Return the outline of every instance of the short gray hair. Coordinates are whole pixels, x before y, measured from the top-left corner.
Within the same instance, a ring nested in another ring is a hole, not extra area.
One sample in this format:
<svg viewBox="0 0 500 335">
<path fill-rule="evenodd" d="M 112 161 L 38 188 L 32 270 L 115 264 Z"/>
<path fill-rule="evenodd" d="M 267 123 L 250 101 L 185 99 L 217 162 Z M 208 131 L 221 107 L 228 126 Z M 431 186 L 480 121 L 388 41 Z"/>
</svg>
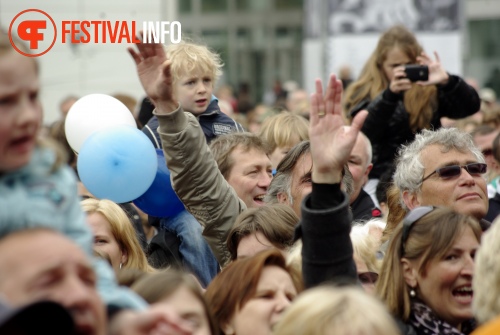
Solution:
<svg viewBox="0 0 500 335">
<path fill-rule="evenodd" d="M 396 162 L 396 170 L 393 177 L 394 183 L 399 189 L 401 193 L 406 190 L 412 193 L 417 193 L 420 189 L 425 168 L 421 161 L 421 152 L 430 145 L 441 145 L 443 153 L 452 150 L 456 150 L 463 153 L 471 152 L 479 163 L 485 163 L 484 157 L 480 151 L 475 145 L 470 134 L 461 131 L 456 128 L 441 128 L 437 130 L 424 130 L 415 137 L 414 141 L 405 146 L 404 145 L 400 148 Z M 401 199 L 401 204 L 405 210 L 409 210 Z"/>
<path fill-rule="evenodd" d="M 302 156 L 310 152 L 310 141 L 302 141 L 291 149 L 285 156 L 279 164 L 277 168 L 277 173 L 273 178 L 263 201 L 269 204 L 273 204 L 278 203 L 278 193 L 286 193 L 291 204 L 293 201 L 291 194 L 291 189 L 292 173 L 297 163 Z M 353 178 L 348 168 L 347 164 L 344 165 L 342 183 L 348 196 L 352 195 L 353 189 Z"/>
<path fill-rule="evenodd" d="M 367 156 L 367 164 L 368 166 L 371 162 L 372 164 L 372 155 L 373 157 L 372 149 L 372 145 L 370 140 L 365 134 L 360 131 L 357 136 L 361 136 L 364 140 L 366 145 L 365 147 Z"/>
</svg>

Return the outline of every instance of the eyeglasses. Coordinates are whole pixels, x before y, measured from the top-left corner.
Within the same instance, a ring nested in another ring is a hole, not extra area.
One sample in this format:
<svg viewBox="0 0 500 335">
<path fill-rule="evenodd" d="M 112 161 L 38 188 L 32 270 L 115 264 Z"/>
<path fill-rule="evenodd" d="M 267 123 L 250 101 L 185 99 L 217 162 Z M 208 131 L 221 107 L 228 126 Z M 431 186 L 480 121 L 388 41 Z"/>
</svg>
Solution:
<svg viewBox="0 0 500 335">
<path fill-rule="evenodd" d="M 471 175 L 475 175 L 482 174 L 486 173 L 487 169 L 487 165 L 483 163 L 472 163 L 465 165 L 452 165 L 439 168 L 427 176 L 422 179 L 422 183 L 436 173 L 442 178 L 451 178 L 460 175 L 462 167 Z"/>
<path fill-rule="evenodd" d="M 375 284 L 377 281 L 379 276 L 377 273 L 373 272 L 361 272 L 363 273 L 358 273 L 358 277 L 359 281 L 363 284 Z"/>
<path fill-rule="evenodd" d="M 405 217 L 403 221 L 402 236 L 400 254 L 401 258 L 404 254 L 406 242 L 409 236 L 410 231 L 414 223 L 419 220 L 424 216 L 431 212 L 436 208 L 433 206 L 423 206 L 421 207 L 417 207 L 410 211 Z"/>
</svg>

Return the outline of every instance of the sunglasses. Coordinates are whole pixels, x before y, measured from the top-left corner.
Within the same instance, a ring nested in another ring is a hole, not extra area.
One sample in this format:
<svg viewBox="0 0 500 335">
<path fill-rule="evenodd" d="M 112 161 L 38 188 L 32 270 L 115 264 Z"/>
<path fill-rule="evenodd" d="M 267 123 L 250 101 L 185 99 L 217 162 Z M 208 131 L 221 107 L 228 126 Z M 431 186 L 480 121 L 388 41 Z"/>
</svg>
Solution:
<svg viewBox="0 0 500 335">
<path fill-rule="evenodd" d="M 400 254 L 402 258 L 403 257 L 407 239 L 408 239 L 410 231 L 414 223 L 419 220 L 424 216 L 428 214 L 433 211 L 437 207 L 431 206 L 423 206 L 421 207 L 417 207 L 410 211 L 405 217 L 403 221 L 402 237 Z"/>
<path fill-rule="evenodd" d="M 373 272 L 361 272 L 363 273 L 358 273 L 358 277 L 359 281 L 363 284 L 375 284 L 377 281 L 379 276 L 377 273 Z"/>
<path fill-rule="evenodd" d="M 487 169 L 487 165 L 483 163 L 472 163 L 465 165 L 452 165 L 439 168 L 427 176 L 422 179 L 422 183 L 433 175 L 437 173 L 439 177 L 444 178 L 450 178 L 458 176 L 461 174 L 461 169 L 463 168 L 471 175 L 477 175 L 486 173 Z"/>
</svg>

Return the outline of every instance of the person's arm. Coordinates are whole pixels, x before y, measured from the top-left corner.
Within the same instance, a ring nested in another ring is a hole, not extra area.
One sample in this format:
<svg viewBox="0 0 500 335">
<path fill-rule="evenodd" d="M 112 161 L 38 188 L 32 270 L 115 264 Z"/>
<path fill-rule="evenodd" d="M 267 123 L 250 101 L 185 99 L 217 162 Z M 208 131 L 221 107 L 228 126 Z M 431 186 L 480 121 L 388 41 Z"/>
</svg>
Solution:
<svg viewBox="0 0 500 335">
<path fill-rule="evenodd" d="M 372 143 L 376 143 L 388 135 L 388 129 L 390 124 L 389 120 L 392 118 L 402 99 L 402 95 L 394 93 L 388 88 L 387 88 L 370 102 L 364 109 L 368 111 L 368 115 L 363 125 L 362 132 L 369 138 Z M 356 116 L 358 112 L 352 114 L 352 116 Z"/>
<path fill-rule="evenodd" d="M 449 81 L 446 85 L 438 86 L 438 110 L 440 115 L 454 119 L 458 119 L 467 117 L 475 113 L 480 110 L 480 99 L 478 94 L 474 88 L 469 85 L 461 78 L 454 75 L 449 75 Z"/>
<path fill-rule="evenodd" d="M 342 92 L 342 83 L 332 74 L 329 82 L 325 96 L 323 96 L 321 80 L 316 82 L 316 93 L 311 96 L 310 125 L 309 131 L 313 164 L 312 173 L 313 189 L 311 194 L 305 198 L 302 204 L 302 220 L 299 228 L 303 244 L 302 251 L 303 277 L 306 288 L 312 287 L 327 281 L 343 281 L 348 280 L 354 283 L 357 279 L 352 246 L 349 235 L 350 231 L 351 217 L 349 210 L 349 197 L 339 189 L 342 178 L 342 170 L 348 159 L 362 125 L 367 115 L 367 111 L 362 111 L 356 115 L 350 128 L 345 129 L 341 111 L 340 101 Z"/>
<path fill-rule="evenodd" d="M 325 282 L 350 282 L 355 283 L 357 279 L 356 268 L 353 259 L 353 252 L 352 245 L 349 235 L 351 228 L 351 220 L 352 216 L 349 209 L 349 197 L 341 191 L 340 184 L 313 184 L 313 192 L 305 198 L 301 208 L 302 218 L 300 227 L 303 246 L 302 251 L 302 267 L 304 283 L 306 288 L 314 287 Z M 330 199 L 332 204 L 328 206 L 323 200 L 316 203 L 315 199 Z"/>
<path fill-rule="evenodd" d="M 167 165 L 171 173 L 173 188 L 186 207 L 205 228 L 203 234 L 220 264 L 224 267 L 230 260 L 230 255 L 227 249 L 226 242 L 228 233 L 237 216 L 247 207 L 239 198 L 233 188 L 229 185 L 220 172 L 206 142 L 205 137 L 197 120 L 192 114 L 184 112 L 173 96 L 170 63 L 165 54 L 163 48 L 160 44 L 147 44 L 137 43 L 138 53 L 132 48 L 128 49 L 136 64 L 140 80 L 148 96 L 156 107 L 154 114 L 158 117 L 160 135 Z"/>
<path fill-rule="evenodd" d="M 429 79 L 425 82 L 419 82 L 417 83 L 424 86 L 429 85 L 436 85 L 438 92 L 438 109 L 440 116 L 446 116 L 454 119 L 467 117 L 479 111 L 480 107 L 480 99 L 475 89 L 466 83 L 459 77 L 448 74 L 442 65 L 438 53 L 434 52 L 435 59 L 431 59 L 424 51 L 417 59 L 420 64 L 429 66 Z"/>
<path fill-rule="evenodd" d="M 224 267 L 230 260 L 230 255 L 226 244 L 227 236 L 236 218 L 247 206 L 239 199 L 233 188 L 229 185 L 220 172 L 216 163 L 206 142 L 205 137 L 195 117 L 191 114 L 183 113 L 180 108 L 174 112 L 166 115 L 157 114 L 160 124 L 159 131 L 168 167 L 171 173 L 173 188 L 186 207 L 204 227 L 203 234 L 210 246 L 219 263 Z"/>
</svg>

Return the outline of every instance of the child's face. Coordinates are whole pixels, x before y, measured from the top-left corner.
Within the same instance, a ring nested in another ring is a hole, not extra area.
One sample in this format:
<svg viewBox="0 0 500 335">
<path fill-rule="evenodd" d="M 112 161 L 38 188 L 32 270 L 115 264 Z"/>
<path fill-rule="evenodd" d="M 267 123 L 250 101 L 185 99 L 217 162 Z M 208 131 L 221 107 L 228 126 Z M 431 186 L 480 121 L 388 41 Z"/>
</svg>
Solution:
<svg viewBox="0 0 500 335">
<path fill-rule="evenodd" d="M 198 115 L 204 112 L 210 103 L 213 89 L 213 81 L 212 76 L 206 73 L 202 73 L 198 71 L 195 71 L 188 74 L 184 74 L 177 78 L 174 91 L 176 98 L 184 110 L 193 114 Z"/>
<path fill-rule="evenodd" d="M 5 172 L 15 170 L 24 166 L 29 162 L 36 143 L 37 136 L 42 120 L 42 107 L 38 96 L 39 88 L 39 83 L 35 63 L 32 59 L 21 55 L 13 51 L 0 54 L 0 171 Z"/>
</svg>

